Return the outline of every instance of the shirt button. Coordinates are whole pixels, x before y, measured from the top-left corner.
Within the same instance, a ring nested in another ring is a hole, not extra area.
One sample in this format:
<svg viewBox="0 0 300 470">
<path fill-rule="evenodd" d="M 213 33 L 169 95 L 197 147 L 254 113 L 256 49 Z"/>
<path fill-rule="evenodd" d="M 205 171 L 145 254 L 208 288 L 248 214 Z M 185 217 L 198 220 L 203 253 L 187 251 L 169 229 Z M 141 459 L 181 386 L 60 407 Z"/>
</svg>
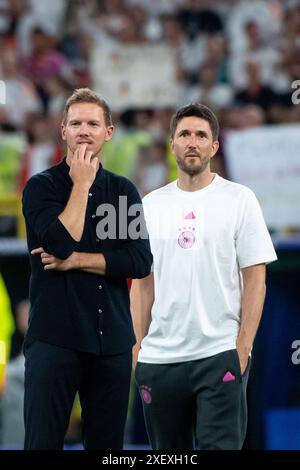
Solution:
<svg viewBox="0 0 300 470">
<path fill-rule="evenodd" d="M 97 216 L 94 214 L 93 213 L 92 218 L 95 218 Z"/>
<path fill-rule="evenodd" d="M 100 241 L 98 237 L 96 240 L 96 242 L 99 242 Z"/>
<path fill-rule="evenodd" d="M 100 329 L 99 334 L 102 335 L 103 335 L 103 333 Z"/>
<path fill-rule="evenodd" d="M 100 290 L 102 289 L 102 285 L 100 285 L 98 286 Z"/>
<path fill-rule="evenodd" d="M 98 309 L 98 313 L 102 313 L 102 310 L 100 309 Z"/>
<path fill-rule="evenodd" d="M 90 198 L 92 195 L 92 193 L 87 194 L 89 195 Z"/>
</svg>

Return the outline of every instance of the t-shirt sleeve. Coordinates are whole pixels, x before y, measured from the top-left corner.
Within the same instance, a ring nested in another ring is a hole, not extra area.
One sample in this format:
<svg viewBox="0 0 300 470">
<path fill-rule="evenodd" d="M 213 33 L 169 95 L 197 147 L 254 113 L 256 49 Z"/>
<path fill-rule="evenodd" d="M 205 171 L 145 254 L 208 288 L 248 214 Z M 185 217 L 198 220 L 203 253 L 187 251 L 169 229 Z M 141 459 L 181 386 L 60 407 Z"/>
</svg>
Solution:
<svg viewBox="0 0 300 470">
<path fill-rule="evenodd" d="M 236 249 L 237 257 L 240 268 L 243 268 L 263 263 L 267 264 L 278 259 L 262 213 L 262 211 L 254 193 L 250 189 L 248 191 L 244 193 L 242 198 L 235 237 L 236 241 Z"/>
</svg>

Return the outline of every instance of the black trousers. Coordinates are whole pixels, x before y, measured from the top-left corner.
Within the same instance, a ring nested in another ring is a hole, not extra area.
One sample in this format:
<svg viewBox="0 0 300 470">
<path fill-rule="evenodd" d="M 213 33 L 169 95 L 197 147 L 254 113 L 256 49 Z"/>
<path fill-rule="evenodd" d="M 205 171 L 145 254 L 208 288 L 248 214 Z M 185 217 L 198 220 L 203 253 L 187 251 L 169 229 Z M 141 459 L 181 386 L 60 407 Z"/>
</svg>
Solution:
<svg viewBox="0 0 300 470">
<path fill-rule="evenodd" d="M 25 450 L 62 450 L 75 395 L 78 390 L 82 409 L 82 433 L 84 448 L 97 450 L 110 449 L 122 449 L 127 411 L 132 363 L 131 351 L 122 354 L 109 356 L 101 356 L 65 349 L 26 337 L 24 346 L 25 362 L 25 385 L 24 408 L 25 430 Z"/>
<path fill-rule="evenodd" d="M 197 448 L 211 450 L 241 449 L 245 438 L 247 423 L 247 413 L 246 390 L 250 365 L 250 359 L 245 373 L 241 375 L 239 360 L 237 350 L 229 350 L 208 358 L 192 361 L 170 364 L 152 364 L 138 362 L 135 373 L 136 380 L 142 400 L 146 427 L 151 446 L 155 450 L 185 450 L 195 448 L 195 442 Z"/>
</svg>

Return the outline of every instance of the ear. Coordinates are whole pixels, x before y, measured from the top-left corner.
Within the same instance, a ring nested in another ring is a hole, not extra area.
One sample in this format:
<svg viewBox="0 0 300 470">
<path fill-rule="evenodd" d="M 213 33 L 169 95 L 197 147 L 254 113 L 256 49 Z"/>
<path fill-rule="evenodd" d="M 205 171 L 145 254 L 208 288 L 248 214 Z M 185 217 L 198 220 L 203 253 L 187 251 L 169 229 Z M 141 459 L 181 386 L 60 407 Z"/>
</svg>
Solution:
<svg viewBox="0 0 300 470">
<path fill-rule="evenodd" d="M 63 123 L 61 123 L 61 134 L 62 140 L 66 141 L 66 129 Z"/>
<path fill-rule="evenodd" d="M 174 152 L 174 142 L 172 138 L 170 140 L 170 147 L 173 154 Z"/>
<path fill-rule="evenodd" d="M 212 144 L 212 153 L 211 158 L 213 158 L 216 154 L 219 148 L 219 141 L 214 141 Z"/>
<path fill-rule="evenodd" d="M 111 140 L 113 136 L 114 130 L 114 126 L 108 126 L 106 129 L 105 139 L 103 140 L 107 141 Z"/>
</svg>

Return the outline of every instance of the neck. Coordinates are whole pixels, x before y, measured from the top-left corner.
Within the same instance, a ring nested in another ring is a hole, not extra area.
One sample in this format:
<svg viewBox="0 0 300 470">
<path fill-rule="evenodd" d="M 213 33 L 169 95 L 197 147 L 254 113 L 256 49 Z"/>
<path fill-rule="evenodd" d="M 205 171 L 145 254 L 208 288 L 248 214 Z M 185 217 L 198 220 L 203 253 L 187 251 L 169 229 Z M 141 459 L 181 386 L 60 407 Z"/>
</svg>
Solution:
<svg viewBox="0 0 300 470">
<path fill-rule="evenodd" d="M 186 173 L 179 169 L 178 170 L 178 180 L 177 185 L 181 190 L 191 192 L 200 190 L 209 185 L 213 180 L 215 176 L 215 173 L 212 173 L 209 168 L 208 171 L 203 172 L 192 176 Z"/>
</svg>

